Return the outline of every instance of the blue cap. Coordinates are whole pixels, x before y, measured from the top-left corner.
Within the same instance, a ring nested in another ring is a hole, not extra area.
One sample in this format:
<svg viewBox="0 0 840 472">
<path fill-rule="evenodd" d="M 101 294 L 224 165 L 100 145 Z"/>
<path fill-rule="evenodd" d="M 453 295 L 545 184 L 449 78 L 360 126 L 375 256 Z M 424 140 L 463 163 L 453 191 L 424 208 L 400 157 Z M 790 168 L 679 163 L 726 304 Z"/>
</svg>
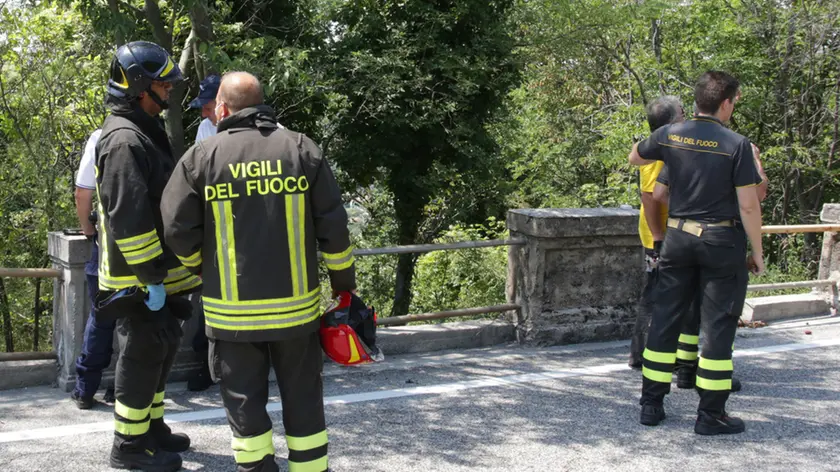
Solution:
<svg viewBox="0 0 840 472">
<path fill-rule="evenodd" d="M 201 81 L 200 86 L 199 94 L 189 105 L 190 108 L 201 108 L 208 103 L 215 99 L 219 89 L 221 80 L 220 76 L 216 75 L 210 75 Z"/>
</svg>

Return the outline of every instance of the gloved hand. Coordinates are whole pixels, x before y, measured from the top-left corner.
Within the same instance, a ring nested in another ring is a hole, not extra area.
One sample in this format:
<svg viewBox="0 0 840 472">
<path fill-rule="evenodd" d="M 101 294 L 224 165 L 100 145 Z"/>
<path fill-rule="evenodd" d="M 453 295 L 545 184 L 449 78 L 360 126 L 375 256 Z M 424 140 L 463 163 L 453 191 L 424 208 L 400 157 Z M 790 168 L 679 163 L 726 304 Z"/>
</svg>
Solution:
<svg viewBox="0 0 840 472">
<path fill-rule="evenodd" d="M 154 311 L 158 311 L 162 309 L 165 303 L 166 295 L 164 284 L 159 284 L 146 286 L 146 290 L 148 294 L 145 300 L 145 303 L 150 310 Z"/>
</svg>

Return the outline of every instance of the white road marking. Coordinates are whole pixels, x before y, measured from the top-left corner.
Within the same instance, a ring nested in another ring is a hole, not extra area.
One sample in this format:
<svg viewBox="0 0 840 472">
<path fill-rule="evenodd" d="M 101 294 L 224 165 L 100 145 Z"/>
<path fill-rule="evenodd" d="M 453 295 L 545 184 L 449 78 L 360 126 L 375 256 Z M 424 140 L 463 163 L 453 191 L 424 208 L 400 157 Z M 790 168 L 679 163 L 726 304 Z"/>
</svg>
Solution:
<svg viewBox="0 0 840 472">
<path fill-rule="evenodd" d="M 597 376 L 630 369 L 625 362 L 581 368 L 512 375 L 499 377 L 487 377 L 473 380 L 435 385 L 325 397 L 325 405 L 339 405 L 425 395 L 439 395 L 466 390 L 531 383 L 542 381 L 585 376 Z M 100 432 L 109 432 L 113 430 L 113 421 L 95 423 L 77 424 L 0 433 L 0 443 L 6 443 L 46 439 Z M 840 338 L 833 338 L 804 343 L 795 343 L 734 351 L 735 357 L 749 357 L 836 346 L 840 346 Z M 170 414 L 166 416 L 167 423 L 191 422 L 226 418 L 226 413 L 223 407 L 205 410 Z M 282 407 L 279 401 L 267 404 L 267 411 L 272 412 L 282 411 Z"/>
</svg>

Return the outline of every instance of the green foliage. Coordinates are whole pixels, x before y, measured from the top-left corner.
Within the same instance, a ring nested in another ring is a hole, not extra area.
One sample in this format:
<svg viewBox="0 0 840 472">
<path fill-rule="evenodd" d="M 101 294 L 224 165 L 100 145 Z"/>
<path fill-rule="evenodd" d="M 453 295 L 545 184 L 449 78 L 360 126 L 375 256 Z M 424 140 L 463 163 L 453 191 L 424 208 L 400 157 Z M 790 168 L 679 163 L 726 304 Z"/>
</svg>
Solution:
<svg viewBox="0 0 840 472">
<path fill-rule="evenodd" d="M 53 7 L 0 11 L 4 35 L 0 42 L 0 184 L 0 216 L 4 223 L 0 228 L 0 267 L 45 267 L 48 263 L 46 248 L 47 231 L 74 226 L 73 178 L 88 135 L 103 120 L 102 86 L 92 88 L 90 84 L 103 84 L 107 62 L 98 51 L 102 43 L 97 41 L 78 13 Z M 39 304 L 44 310 L 43 315 L 48 316 L 52 308 L 50 283 L 23 280 L 7 281 L 8 307 L 0 299 L 0 315 L 26 321 L 14 324 L 17 350 L 32 350 L 31 328 L 34 306 L 35 282 L 42 285 Z M 47 316 L 40 321 L 41 347 L 48 347 L 51 320 Z"/>
<path fill-rule="evenodd" d="M 500 182 L 504 171 L 493 139 L 486 126 L 500 107 L 507 91 L 516 83 L 519 68 L 512 53 L 514 46 L 509 19 L 514 3 L 509 0 L 463 0 L 455 2 L 392 1 L 335 2 L 329 15 L 332 19 L 329 51 L 323 64 L 332 89 L 342 98 L 342 108 L 330 119 L 331 137 L 326 144 L 329 156 L 359 185 L 383 184 L 392 195 L 397 237 L 392 243 L 408 244 L 431 241 L 452 221 L 480 221 L 494 210 L 501 214 Z M 393 314 L 405 314 L 409 307 L 415 256 L 405 254 L 398 261 Z"/>
<path fill-rule="evenodd" d="M 418 261 L 411 313 L 418 313 L 501 304 L 505 302 L 505 285 L 507 273 L 507 247 L 495 247 L 448 251 L 438 251 L 421 256 Z M 438 243 L 448 243 L 462 241 L 476 241 L 507 238 L 507 233 L 504 223 L 491 217 L 484 225 L 452 226 L 434 241 Z"/>
</svg>

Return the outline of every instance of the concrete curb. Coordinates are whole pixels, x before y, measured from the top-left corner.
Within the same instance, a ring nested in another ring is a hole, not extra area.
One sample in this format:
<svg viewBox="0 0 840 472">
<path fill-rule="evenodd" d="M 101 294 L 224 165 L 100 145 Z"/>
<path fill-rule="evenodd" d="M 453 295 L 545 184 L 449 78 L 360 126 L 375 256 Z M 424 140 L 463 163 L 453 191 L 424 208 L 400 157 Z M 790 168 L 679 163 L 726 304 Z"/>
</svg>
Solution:
<svg viewBox="0 0 840 472">
<path fill-rule="evenodd" d="M 818 315 L 828 315 L 831 311 L 831 306 L 828 300 L 821 294 L 816 292 L 805 294 L 785 295 L 750 298 L 746 300 L 741 317 L 743 321 L 762 321 L 767 322 L 785 319 L 808 317 Z"/>
<path fill-rule="evenodd" d="M 0 390 L 6 390 L 55 384 L 59 368 L 58 363 L 54 360 L 36 360 L 34 361 L 16 361 L 0 362 Z"/>
</svg>

